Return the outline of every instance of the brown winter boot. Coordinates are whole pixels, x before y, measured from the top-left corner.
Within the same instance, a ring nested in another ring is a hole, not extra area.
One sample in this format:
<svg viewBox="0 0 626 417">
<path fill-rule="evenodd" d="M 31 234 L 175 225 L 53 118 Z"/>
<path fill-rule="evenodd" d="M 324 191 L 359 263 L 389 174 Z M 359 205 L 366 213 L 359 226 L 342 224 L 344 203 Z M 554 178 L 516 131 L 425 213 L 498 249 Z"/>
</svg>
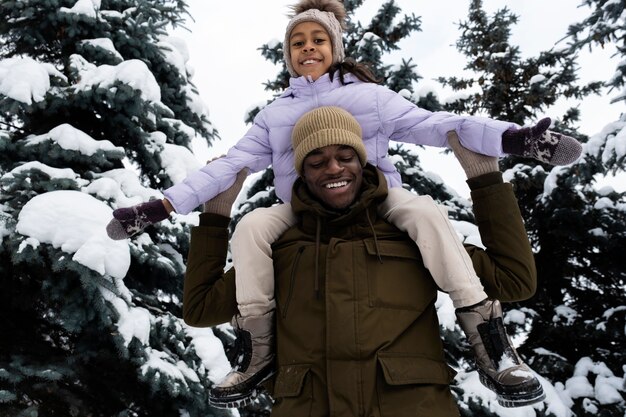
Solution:
<svg viewBox="0 0 626 417">
<path fill-rule="evenodd" d="M 239 315 L 234 316 L 231 323 L 237 336 L 237 343 L 240 347 L 234 368 L 226 375 L 222 381 L 211 389 L 209 393 L 209 402 L 217 408 L 231 408 L 240 407 L 251 402 L 257 396 L 257 387 L 275 373 L 274 321 L 274 309 L 264 315 L 243 317 Z"/>
<path fill-rule="evenodd" d="M 481 383 L 496 393 L 499 404 L 505 407 L 518 407 L 532 404 L 542 401 L 545 397 L 541 384 L 527 365 L 524 364 L 511 343 L 503 324 L 501 304 L 498 300 L 487 299 L 476 305 L 457 309 L 456 314 L 460 325 L 469 340 L 474 352 Z"/>
</svg>

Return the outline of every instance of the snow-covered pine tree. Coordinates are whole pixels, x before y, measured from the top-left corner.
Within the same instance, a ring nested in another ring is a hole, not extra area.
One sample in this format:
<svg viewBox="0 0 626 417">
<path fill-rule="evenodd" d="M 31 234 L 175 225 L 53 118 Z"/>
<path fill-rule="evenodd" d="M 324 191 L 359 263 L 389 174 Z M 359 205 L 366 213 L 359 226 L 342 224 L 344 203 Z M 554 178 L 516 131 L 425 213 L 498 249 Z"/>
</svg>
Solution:
<svg viewBox="0 0 626 417">
<path fill-rule="evenodd" d="M 168 29 L 181 23 L 187 11 L 183 0 L 2 0 L 0 8 L 0 276 L 0 415 L 46 416 L 59 415 L 138 416 L 225 415 L 207 406 L 206 393 L 212 377 L 229 369 L 219 342 L 210 330 L 190 329 L 179 319 L 183 271 L 192 216 L 177 216 L 128 241 L 111 241 L 104 230 L 113 209 L 163 197 L 158 190 L 180 180 L 189 169 L 200 165 L 189 149 L 196 134 L 210 143 L 216 136 L 191 80 L 184 44 L 166 35 Z"/>
<path fill-rule="evenodd" d="M 510 43 L 511 27 L 518 23 L 518 17 L 505 7 L 497 11 L 490 17 L 483 9 L 482 0 L 471 0 L 467 20 L 459 24 L 461 35 L 456 44 L 457 49 L 469 59 L 464 69 L 474 74 L 466 77 L 439 78 L 441 83 L 449 86 L 456 91 L 472 91 L 463 98 L 446 104 L 445 109 L 464 114 L 481 114 L 496 118 L 521 124 L 532 121 L 561 97 L 580 99 L 591 92 L 597 92 L 601 83 L 593 83 L 583 86 L 577 85 L 577 66 L 574 55 L 568 50 L 551 50 L 539 53 L 536 57 L 522 58 L 519 47 Z"/>
<path fill-rule="evenodd" d="M 623 170 L 624 138 L 619 136 L 625 122 L 621 120 L 610 124 L 600 133 L 587 141 L 583 158 L 571 166 L 554 168 L 518 158 L 506 158 L 501 165 L 508 168 L 505 175 L 515 186 L 535 252 L 538 272 L 537 296 L 509 311 L 507 318 L 510 325 L 526 336 L 520 351 L 534 369 L 543 376 L 548 398 L 541 415 L 567 416 L 592 414 L 621 417 L 624 412 L 624 341 L 623 326 L 626 309 L 624 292 L 626 264 L 620 252 L 625 245 L 624 195 L 610 188 L 598 189 L 596 176 Z M 572 48 L 540 53 L 537 58 L 521 59 L 518 48 L 509 43 L 510 26 L 518 21 L 506 8 L 497 12 L 490 19 L 484 12 L 480 1 L 474 0 L 470 8 L 469 20 L 461 24 L 462 34 L 457 47 L 470 59 L 467 68 L 477 75 L 472 78 L 443 80 L 458 90 L 476 86 L 478 91 L 451 105 L 450 109 L 479 113 L 524 124 L 532 122 L 560 97 L 579 99 L 590 93 L 599 91 L 600 82 L 580 86 L 577 82 L 576 52 L 583 44 L 623 39 L 624 17 L 624 2 L 585 2 L 597 6 L 590 19 L 570 29 L 573 41 Z M 574 132 L 579 115 L 578 109 L 570 109 L 555 125 L 554 129 L 586 141 L 585 137 Z M 468 415 L 491 415 L 477 403 L 462 411 Z M 608 85 L 621 86 L 625 80 L 616 75 Z M 608 20 L 616 24 L 610 34 L 606 31 Z M 581 39 L 582 32 L 589 36 Z"/>
<path fill-rule="evenodd" d="M 556 361 L 564 371 L 561 381 L 566 385 L 585 387 L 571 396 L 573 401 L 572 410 L 578 415 L 585 413 L 610 416 L 623 416 L 626 411 L 626 374 L 624 370 L 626 346 L 624 327 L 626 320 L 626 260 L 620 255 L 626 245 L 626 193 L 617 191 L 610 186 L 599 187 L 596 182 L 606 175 L 615 175 L 626 179 L 626 117 L 623 113 L 618 120 L 611 121 L 598 133 L 590 137 L 585 146 L 583 158 L 570 168 L 551 172 L 546 184 L 550 184 L 551 189 L 544 192 L 544 199 L 553 205 L 574 204 L 580 211 L 576 232 L 568 235 L 572 268 L 568 277 L 571 283 L 567 291 L 564 306 L 557 306 L 566 311 L 559 318 L 564 327 L 561 331 L 563 336 L 576 335 L 574 343 L 562 355 L 575 365 L 573 369 Z M 575 51 L 585 48 L 609 47 L 616 50 L 614 57 L 618 60 L 615 74 L 604 83 L 608 91 L 607 98 L 615 106 L 624 106 L 626 98 L 626 31 L 625 0 L 605 1 L 587 0 L 582 4 L 590 8 L 590 15 L 581 22 L 570 27 L 568 31 L 571 50 Z M 553 189 L 554 183 L 562 186 L 565 190 Z"/>
</svg>

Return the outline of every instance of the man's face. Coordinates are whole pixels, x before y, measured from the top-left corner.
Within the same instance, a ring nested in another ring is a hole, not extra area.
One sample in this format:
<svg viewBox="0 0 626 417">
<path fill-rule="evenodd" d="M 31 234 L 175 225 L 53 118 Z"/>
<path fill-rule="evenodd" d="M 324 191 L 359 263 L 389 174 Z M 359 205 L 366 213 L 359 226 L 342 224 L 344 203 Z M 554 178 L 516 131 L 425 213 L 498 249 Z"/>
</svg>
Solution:
<svg viewBox="0 0 626 417">
<path fill-rule="evenodd" d="M 320 148 L 309 153 L 303 162 L 303 180 L 312 194 L 327 207 L 336 210 L 342 210 L 349 207 L 356 199 L 362 184 L 362 168 L 357 154 L 352 147 L 341 145 L 332 145 Z"/>
</svg>

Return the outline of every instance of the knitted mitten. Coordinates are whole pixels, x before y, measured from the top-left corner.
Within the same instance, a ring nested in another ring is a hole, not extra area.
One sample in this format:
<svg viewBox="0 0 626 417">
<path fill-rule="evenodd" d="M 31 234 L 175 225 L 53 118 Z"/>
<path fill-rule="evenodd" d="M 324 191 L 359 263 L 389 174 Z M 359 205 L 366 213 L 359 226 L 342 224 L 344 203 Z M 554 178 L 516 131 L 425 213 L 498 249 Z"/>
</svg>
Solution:
<svg viewBox="0 0 626 417">
<path fill-rule="evenodd" d="M 487 173 L 499 171 L 498 158 L 484 155 L 476 153 L 466 148 L 461 145 L 458 136 L 455 131 L 449 131 L 447 135 L 448 142 L 461 166 L 465 172 L 468 179 L 480 176 Z"/>
<path fill-rule="evenodd" d="M 234 184 L 229 188 L 217 195 L 212 199 L 204 203 L 203 207 L 203 211 L 207 213 L 215 213 L 226 217 L 230 217 L 232 206 L 242 187 L 244 181 L 248 173 L 248 169 L 242 169 L 237 175 Z"/>
<path fill-rule="evenodd" d="M 166 219 L 169 215 L 162 201 L 160 200 L 154 200 L 149 202 L 125 208 L 117 209 L 113 211 L 113 218 L 109 223 L 106 228 L 108 236 L 114 240 L 120 240 L 128 238 L 139 233 L 148 226 Z"/>
<path fill-rule="evenodd" d="M 552 165 L 567 165 L 572 163 L 578 159 L 582 152 L 582 145 L 574 138 L 548 130 L 551 123 L 551 118 L 543 118 L 536 125 L 519 129 L 509 129 L 502 134 L 502 148 L 505 153 L 510 154 L 533 158 Z"/>
</svg>

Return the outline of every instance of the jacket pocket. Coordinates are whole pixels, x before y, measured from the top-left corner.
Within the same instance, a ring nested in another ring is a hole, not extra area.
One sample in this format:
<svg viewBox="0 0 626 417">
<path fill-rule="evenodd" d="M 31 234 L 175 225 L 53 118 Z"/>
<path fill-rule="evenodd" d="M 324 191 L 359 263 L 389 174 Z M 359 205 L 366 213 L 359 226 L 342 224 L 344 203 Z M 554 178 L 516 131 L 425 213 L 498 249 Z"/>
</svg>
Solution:
<svg viewBox="0 0 626 417">
<path fill-rule="evenodd" d="M 398 417 L 407 416 L 422 416 L 445 417 L 458 416 L 459 412 L 449 386 L 456 373 L 445 362 L 424 357 L 392 354 L 388 353 L 378 353 L 379 373 L 377 377 L 377 393 L 380 415 Z"/>
<path fill-rule="evenodd" d="M 306 364 L 300 364 L 298 365 L 287 365 L 279 366 L 278 373 L 275 381 L 273 395 L 275 402 L 272 411 L 272 415 L 283 416 L 310 416 L 313 402 L 312 387 L 312 383 L 309 378 L 310 365 Z"/>
<path fill-rule="evenodd" d="M 419 251 L 414 242 L 410 241 L 380 241 L 376 242 L 372 239 L 364 241 L 367 257 L 366 272 L 370 307 L 412 310 L 420 312 L 436 297 L 436 287 L 431 275 L 425 267 Z"/>
</svg>

